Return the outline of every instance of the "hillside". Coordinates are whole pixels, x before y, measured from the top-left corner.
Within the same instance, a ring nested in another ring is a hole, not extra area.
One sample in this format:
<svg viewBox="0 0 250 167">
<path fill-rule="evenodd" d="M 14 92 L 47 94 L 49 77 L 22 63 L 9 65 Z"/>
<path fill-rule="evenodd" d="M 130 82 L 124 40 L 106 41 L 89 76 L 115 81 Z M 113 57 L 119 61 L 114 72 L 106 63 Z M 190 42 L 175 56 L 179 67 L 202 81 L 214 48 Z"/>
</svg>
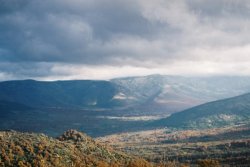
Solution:
<svg viewBox="0 0 250 167">
<path fill-rule="evenodd" d="M 20 103 L 29 106 L 33 107 L 62 108 L 106 108 L 116 106 L 116 101 L 112 100 L 112 99 L 118 89 L 112 83 L 105 81 L 64 81 L 46 82 L 30 80 L 24 80 L 22 81 L 8 81 L 0 83 L 0 100 L 2 100 Z"/>
<path fill-rule="evenodd" d="M 123 113 L 116 110 L 112 111 L 106 110 L 93 110 L 75 109 L 53 108 L 34 108 L 26 106 L 22 104 L 12 102 L 4 101 L 0 101 L 0 130 L 7 130 L 11 129 L 24 132 L 44 133 L 47 135 L 55 137 L 59 135 L 65 131 L 69 129 L 76 129 L 80 131 L 83 131 L 92 137 L 100 136 L 127 131 L 132 131 L 142 129 L 146 122 L 142 120 L 123 120 L 118 118 L 134 118 L 132 117 L 119 117 Z"/>
<path fill-rule="evenodd" d="M 244 94 L 244 95 L 217 101 L 204 104 L 184 111 L 177 113 L 171 115 L 170 117 L 156 121 L 152 124 L 155 126 L 162 126 L 178 128 L 199 128 L 197 129 L 219 127 L 229 125 L 238 125 L 248 123 L 250 122 L 250 94 Z"/>
<path fill-rule="evenodd" d="M 250 77 L 190 77 L 174 76 L 152 75 L 150 76 L 123 78 L 119 78 L 108 81 L 80 80 L 58 81 L 49 81 L 51 82 L 28 80 L 10 81 L 0 82 L 0 100 L 2 101 L 13 102 L 36 108 L 57 108 L 101 110 L 99 109 L 125 110 L 124 114 L 128 112 L 137 114 L 158 115 L 160 114 L 167 115 L 171 113 L 180 111 L 203 103 L 225 98 L 231 97 L 250 92 Z"/>
<path fill-rule="evenodd" d="M 68 167 L 84 167 L 91 166 L 102 167 L 106 167 L 110 166 L 115 167 L 123 166 L 125 167 L 140 166 L 147 167 L 151 166 L 149 163 L 142 159 L 130 156 L 120 152 L 117 152 L 103 145 L 96 142 L 92 139 L 84 134 L 73 130 L 69 130 L 57 139 L 51 138 L 46 136 L 42 134 L 35 134 L 23 133 L 12 131 L 6 131 L 0 132 L 0 166 L 13 166 L 28 167 L 32 166 L 49 167 L 55 166 Z"/>
<path fill-rule="evenodd" d="M 22 104 L 8 101 L 0 101 L 0 113 L 3 114 L 9 114 L 6 112 L 2 112 L 5 111 L 9 111 L 7 112 L 14 110 L 18 109 L 18 110 L 22 111 L 31 110 L 32 108 Z"/>
<path fill-rule="evenodd" d="M 156 113 L 169 114 L 193 107 L 204 103 L 226 98 L 237 96 L 246 93 L 250 92 L 250 77 L 219 76 L 215 77 L 190 77 L 178 76 L 156 75 L 152 75 L 148 76 L 136 77 L 121 78 L 110 80 L 115 84 L 119 85 L 129 92 L 133 92 L 135 97 L 141 100 L 141 105 L 135 107 L 135 111 L 139 110 L 140 112 L 149 113 Z"/>
<path fill-rule="evenodd" d="M 50 136 L 57 136 L 68 129 L 76 129 L 84 132 L 93 137 L 108 135 L 115 133 L 136 131 L 148 128 L 146 125 L 155 120 L 196 105 L 218 99 L 238 95 L 243 93 L 250 92 L 250 78 L 246 77 L 190 77 L 172 76 L 153 75 L 149 76 L 124 78 L 119 78 L 108 81 L 75 80 L 69 81 L 49 81 L 51 82 L 29 80 L 0 82 L 0 130 L 12 129 L 20 131 L 29 132 L 44 133 Z M 156 123 L 163 126 L 165 123 Z"/>
</svg>

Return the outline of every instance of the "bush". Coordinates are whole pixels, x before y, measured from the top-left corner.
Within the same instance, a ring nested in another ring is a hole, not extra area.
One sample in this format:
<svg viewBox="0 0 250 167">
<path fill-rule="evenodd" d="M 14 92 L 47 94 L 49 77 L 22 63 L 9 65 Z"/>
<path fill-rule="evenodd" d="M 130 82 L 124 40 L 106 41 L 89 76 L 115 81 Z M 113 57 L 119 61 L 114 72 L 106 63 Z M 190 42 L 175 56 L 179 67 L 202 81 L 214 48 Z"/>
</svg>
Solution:
<svg viewBox="0 0 250 167">
<path fill-rule="evenodd" d="M 219 161 L 210 159 L 206 159 L 204 160 L 199 160 L 197 163 L 199 167 L 220 167 Z"/>
</svg>

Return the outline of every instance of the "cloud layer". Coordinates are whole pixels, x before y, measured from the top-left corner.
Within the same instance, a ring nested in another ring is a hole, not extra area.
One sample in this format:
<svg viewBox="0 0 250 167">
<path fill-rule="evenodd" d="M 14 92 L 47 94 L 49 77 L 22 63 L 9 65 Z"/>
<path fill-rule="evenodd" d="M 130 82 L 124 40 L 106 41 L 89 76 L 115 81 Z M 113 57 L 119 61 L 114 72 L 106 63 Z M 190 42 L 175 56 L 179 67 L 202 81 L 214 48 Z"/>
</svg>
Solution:
<svg viewBox="0 0 250 167">
<path fill-rule="evenodd" d="M 178 0 L 174 1 L 166 0 L 64 0 L 0 0 L 0 80 L 29 78 L 42 79 L 82 79 L 86 78 L 103 79 L 131 75 L 144 75 L 153 73 L 187 75 L 250 75 L 250 2 L 246 0 L 220 0 L 216 1 L 206 0 Z"/>
</svg>

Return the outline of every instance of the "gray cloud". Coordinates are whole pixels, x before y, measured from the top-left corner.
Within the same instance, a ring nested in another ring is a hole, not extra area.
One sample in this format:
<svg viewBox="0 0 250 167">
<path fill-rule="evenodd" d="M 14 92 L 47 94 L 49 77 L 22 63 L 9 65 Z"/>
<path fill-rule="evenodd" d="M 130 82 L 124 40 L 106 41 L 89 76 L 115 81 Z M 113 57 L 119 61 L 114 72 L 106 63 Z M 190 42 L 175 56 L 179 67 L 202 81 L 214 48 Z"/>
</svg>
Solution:
<svg viewBox="0 0 250 167">
<path fill-rule="evenodd" d="M 77 68 L 85 68 L 100 70 L 100 66 L 109 69 L 127 67 L 131 70 L 141 68 L 137 74 L 148 74 L 150 69 L 153 72 L 176 74 L 195 74 L 201 71 L 205 74 L 212 73 L 217 74 L 230 73 L 241 75 L 250 74 L 250 70 L 246 65 L 250 60 L 248 54 L 250 50 L 250 2 L 246 0 L 220 0 L 216 1 L 206 0 L 178 0 L 174 1 L 158 0 L 130 0 L 126 1 L 120 0 L 38 0 L 0 0 L 0 79 L 19 78 L 57 78 L 70 76 L 77 72 Z M 88 74 L 80 72 L 75 77 L 83 78 Z M 61 69 L 62 73 L 53 71 L 56 67 Z M 206 69 L 200 69 L 202 64 L 206 64 Z M 186 64 L 186 69 L 180 66 Z M 106 74 L 107 78 L 113 76 Z M 71 72 L 67 73 L 69 67 Z M 121 71 L 122 75 L 127 75 Z"/>
</svg>

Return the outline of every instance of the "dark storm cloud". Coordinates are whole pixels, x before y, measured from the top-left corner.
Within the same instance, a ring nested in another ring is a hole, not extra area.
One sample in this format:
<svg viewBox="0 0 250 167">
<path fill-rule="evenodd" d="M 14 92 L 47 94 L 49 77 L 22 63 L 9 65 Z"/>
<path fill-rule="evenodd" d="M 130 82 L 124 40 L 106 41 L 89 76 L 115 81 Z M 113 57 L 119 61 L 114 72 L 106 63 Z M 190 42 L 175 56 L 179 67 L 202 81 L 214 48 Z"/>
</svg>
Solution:
<svg viewBox="0 0 250 167">
<path fill-rule="evenodd" d="M 129 1 L 115 1 L 107 0 L 99 2 L 95 1 L 90 2 L 84 1 L 31 1 L 19 1 L 21 2 L 2 0 L 4 11 L 1 15 L 0 27 L 1 39 L 0 45 L 2 54 L 1 59 L 7 61 L 33 61 L 38 62 L 42 61 L 49 62 L 62 62 L 66 61 L 73 62 L 79 62 L 89 64 L 95 64 L 104 63 L 118 56 L 128 56 L 132 52 L 116 48 L 111 48 L 110 44 L 115 44 L 116 40 L 132 37 L 150 39 L 155 37 L 161 28 L 161 24 L 153 24 L 143 17 L 141 13 L 137 2 Z"/>
<path fill-rule="evenodd" d="M 17 12 L 15 11 L 22 9 L 26 4 L 27 6 L 27 4 L 29 0 L 11 0 L 5 1 L 7 0 L 1 0 L 0 3 L 0 12 L 1 16 L 3 14 L 8 14 L 12 12 Z"/>
<path fill-rule="evenodd" d="M 176 74 L 200 71 L 204 73 L 220 73 L 224 71 L 236 74 L 249 73 L 250 69 L 246 67 L 250 61 L 248 54 L 250 50 L 250 19 L 250 2 L 246 0 L 178 0 L 172 1 L 162 0 L 46 0 L 0 0 L 0 79 L 8 78 L 41 77 L 67 76 L 78 71 L 74 69 L 79 69 L 79 76 L 83 70 L 89 71 L 83 67 L 100 70 L 100 67 L 110 67 L 129 66 L 130 72 L 133 67 L 147 68 L 158 72 Z M 107 73 L 112 72 L 113 68 L 107 68 Z M 139 72 L 149 70 L 140 69 Z M 241 67 L 240 73 L 237 67 Z M 233 71 L 227 70 L 233 67 Z M 190 70 L 192 66 L 195 70 Z"/>
</svg>

